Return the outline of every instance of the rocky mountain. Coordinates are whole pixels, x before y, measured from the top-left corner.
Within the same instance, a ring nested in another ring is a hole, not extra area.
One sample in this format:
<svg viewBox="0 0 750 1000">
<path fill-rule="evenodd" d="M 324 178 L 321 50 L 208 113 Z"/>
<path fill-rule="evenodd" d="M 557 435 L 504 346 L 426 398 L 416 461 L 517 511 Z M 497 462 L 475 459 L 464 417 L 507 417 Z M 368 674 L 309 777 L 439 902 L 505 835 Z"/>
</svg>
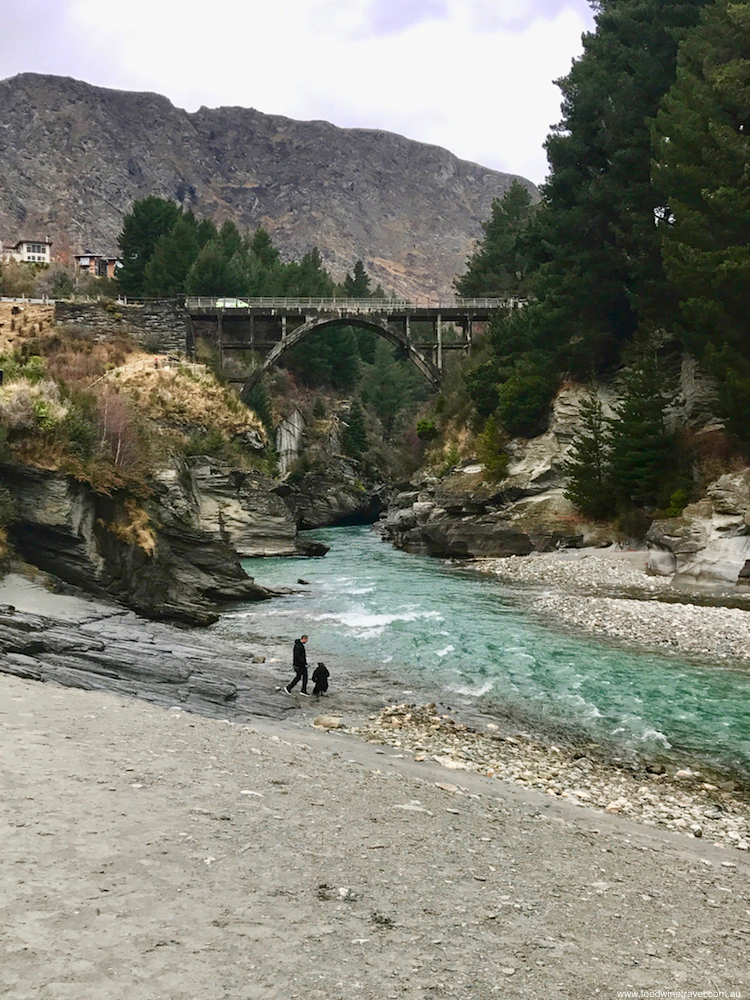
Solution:
<svg viewBox="0 0 750 1000">
<path fill-rule="evenodd" d="M 200 110 L 192 114 L 175 107 L 162 95 L 104 89 L 68 78 L 27 73 L 0 82 L 0 238 L 7 242 L 46 235 L 54 241 L 53 251 L 64 254 L 115 247 L 123 216 L 134 200 L 152 194 L 171 198 L 218 223 L 230 218 L 243 228 L 267 227 L 284 254 L 297 257 L 317 244 L 329 269 L 338 279 L 361 257 L 376 280 L 396 294 L 411 295 L 447 294 L 496 198 L 504 194 L 514 177 L 457 158 L 446 150 L 382 131 L 340 128 L 322 121 L 302 122 L 238 107 Z M 520 179 L 534 192 L 533 183 Z"/>
</svg>

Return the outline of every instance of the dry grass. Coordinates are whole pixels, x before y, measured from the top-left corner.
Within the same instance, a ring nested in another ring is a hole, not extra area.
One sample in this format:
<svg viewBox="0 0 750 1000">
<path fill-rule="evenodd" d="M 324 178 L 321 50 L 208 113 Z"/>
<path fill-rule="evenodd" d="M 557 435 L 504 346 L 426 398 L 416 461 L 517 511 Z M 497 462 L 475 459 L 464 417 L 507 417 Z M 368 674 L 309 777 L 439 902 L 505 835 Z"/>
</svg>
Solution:
<svg viewBox="0 0 750 1000">
<path fill-rule="evenodd" d="M 123 505 L 123 518 L 109 523 L 99 522 L 103 527 L 122 541 L 139 548 L 149 556 L 153 556 L 156 548 L 156 536 L 151 526 L 148 514 L 133 498 L 128 498 Z"/>
<path fill-rule="evenodd" d="M 224 386 L 209 371 L 199 376 L 182 369 L 158 369 L 150 368 L 122 372 L 117 379 L 113 377 L 110 383 L 137 403 L 139 409 L 148 419 L 183 430 L 202 428 L 219 430 L 226 439 L 252 431 L 258 432 L 264 441 L 266 436 L 262 424 L 254 412 L 243 405 L 232 390 Z"/>
<path fill-rule="evenodd" d="M 54 305 L 23 305 L 19 303 L 6 303 L 0 302 L 0 356 L 11 354 L 15 351 L 20 349 L 25 342 L 32 338 L 48 336 L 54 327 Z"/>
</svg>

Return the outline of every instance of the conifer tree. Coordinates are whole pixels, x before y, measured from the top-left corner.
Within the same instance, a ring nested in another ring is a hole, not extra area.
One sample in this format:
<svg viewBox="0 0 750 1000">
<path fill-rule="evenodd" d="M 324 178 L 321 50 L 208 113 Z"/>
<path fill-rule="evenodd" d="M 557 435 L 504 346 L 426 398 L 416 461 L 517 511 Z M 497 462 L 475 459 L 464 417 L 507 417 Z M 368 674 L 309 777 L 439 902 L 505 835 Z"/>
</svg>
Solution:
<svg viewBox="0 0 750 1000">
<path fill-rule="evenodd" d="M 710 344 L 719 353 L 726 344 L 750 360 L 750 171 L 750 3 L 720 0 L 705 10 L 702 22 L 680 46 L 677 81 L 665 98 L 654 127 L 655 176 L 665 198 L 659 232 L 667 275 L 678 293 L 684 321 L 684 340 L 700 356 Z"/>
<path fill-rule="evenodd" d="M 669 316 L 673 305 L 666 293 L 654 213 L 661 202 L 652 185 L 650 124 L 662 98 L 675 80 L 678 42 L 696 23 L 707 0 L 609 0 L 597 3 L 596 32 L 583 36 L 584 51 L 568 75 L 559 82 L 563 98 L 563 117 L 546 142 L 551 175 L 542 192 L 542 204 L 535 214 L 533 243 L 540 268 L 533 287 L 538 303 L 533 310 L 541 344 L 561 350 L 568 364 L 579 372 L 590 371 L 593 362 L 600 370 L 615 359 L 633 337 L 641 321 L 657 323 Z"/>
<path fill-rule="evenodd" d="M 574 436 L 567 458 L 563 468 L 568 480 L 565 495 L 582 513 L 594 518 L 604 518 L 614 514 L 613 504 L 614 500 L 610 475 L 611 436 L 608 422 L 604 414 L 596 383 L 591 383 L 586 394 L 581 401 L 579 412 L 580 425 Z"/>
<path fill-rule="evenodd" d="M 358 259 L 355 264 L 353 274 L 347 273 L 344 280 L 344 292 L 347 297 L 352 298 L 368 298 L 370 295 L 370 280 L 368 276 L 362 260 Z"/>
<path fill-rule="evenodd" d="M 122 257 L 123 266 L 118 269 L 117 279 L 120 286 L 125 294 L 134 296 L 145 295 L 146 280 L 145 270 L 159 239 L 170 231 L 181 214 L 181 209 L 171 200 L 152 196 L 135 201 L 130 211 L 123 220 L 123 228 L 118 241 Z"/>
<path fill-rule="evenodd" d="M 676 448 L 674 440 L 666 430 L 665 417 L 668 399 L 665 389 L 665 375 L 652 348 L 644 345 L 632 354 L 625 372 L 623 397 L 615 408 L 615 415 L 611 425 L 611 480 L 614 497 L 620 511 L 635 507 L 657 506 L 665 481 L 675 464 Z"/>
<path fill-rule="evenodd" d="M 150 296 L 177 296 L 184 293 L 187 275 L 199 252 L 196 222 L 191 213 L 179 217 L 169 232 L 161 236 L 155 246 L 154 251 L 145 268 L 145 293 Z"/>
<path fill-rule="evenodd" d="M 530 261 L 526 232 L 532 209 L 532 201 L 530 191 L 517 180 L 513 181 L 503 198 L 493 200 L 491 219 L 481 224 L 485 235 L 467 262 L 467 273 L 454 281 L 459 294 L 466 297 L 521 295 L 527 290 Z"/>
<path fill-rule="evenodd" d="M 348 420 L 343 436 L 342 442 L 345 452 L 355 458 L 361 458 L 367 448 L 367 434 L 366 430 L 364 412 L 359 400 L 354 399 L 351 404 Z"/>
<path fill-rule="evenodd" d="M 229 262 L 219 241 L 213 239 L 203 247 L 188 273 L 186 281 L 186 290 L 188 294 L 210 296 L 230 296 L 237 293 L 232 290 L 233 280 L 233 275 L 229 267 Z"/>
<path fill-rule="evenodd" d="M 262 227 L 258 227 L 255 231 L 250 242 L 250 248 L 266 269 L 272 269 L 279 259 L 279 252 L 273 244 L 269 233 Z"/>
</svg>

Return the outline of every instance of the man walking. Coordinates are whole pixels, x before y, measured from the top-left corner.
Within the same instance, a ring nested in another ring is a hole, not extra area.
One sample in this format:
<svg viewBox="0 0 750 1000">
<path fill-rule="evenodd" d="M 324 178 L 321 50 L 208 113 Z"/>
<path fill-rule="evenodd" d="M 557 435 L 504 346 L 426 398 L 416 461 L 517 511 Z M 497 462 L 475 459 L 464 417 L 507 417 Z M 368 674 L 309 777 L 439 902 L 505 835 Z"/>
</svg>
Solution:
<svg viewBox="0 0 750 1000">
<path fill-rule="evenodd" d="M 293 651 L 293 665 L 295 672 L 295 677 L 284 689 L 289 695 L 298 682 L 301 681 L 301 686 L 300 693 L 304 696 L 309 697 L 307 690 L 308 675 L 305 645 L 308 640 L 308 635 L 302 635 L 301 638 L 295 640 Z"/>
</svg>

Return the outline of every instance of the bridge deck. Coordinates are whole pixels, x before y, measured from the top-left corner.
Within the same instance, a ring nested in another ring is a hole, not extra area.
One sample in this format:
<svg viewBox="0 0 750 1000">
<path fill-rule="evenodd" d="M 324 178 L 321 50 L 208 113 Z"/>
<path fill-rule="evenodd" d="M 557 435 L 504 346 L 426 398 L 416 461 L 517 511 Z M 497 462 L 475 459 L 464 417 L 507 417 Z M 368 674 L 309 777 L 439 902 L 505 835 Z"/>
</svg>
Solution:
<svg viewBox="0 0 750 1000">
<path fill-rule="evenodd" d="M 398 299 L 294 298 L 277 297 L 271 298 L 227 298 L 187 297 L 186 302 L 186 311 L 194 316 L 212 316 L 220 312 L 228 316 L 272 315 L 309 316 L 314 314 L 336 316 L 372 314 L 397 318 L 409 317 L 415 319 L 433 320 L 439 317 L 448 321 L 468 316 L 478 320 L 489 317 L 498 310 L 523 304 L 521 300 L 489 298 L 481 299 L 455 299 L 425 303 Z"/>
</svg>

